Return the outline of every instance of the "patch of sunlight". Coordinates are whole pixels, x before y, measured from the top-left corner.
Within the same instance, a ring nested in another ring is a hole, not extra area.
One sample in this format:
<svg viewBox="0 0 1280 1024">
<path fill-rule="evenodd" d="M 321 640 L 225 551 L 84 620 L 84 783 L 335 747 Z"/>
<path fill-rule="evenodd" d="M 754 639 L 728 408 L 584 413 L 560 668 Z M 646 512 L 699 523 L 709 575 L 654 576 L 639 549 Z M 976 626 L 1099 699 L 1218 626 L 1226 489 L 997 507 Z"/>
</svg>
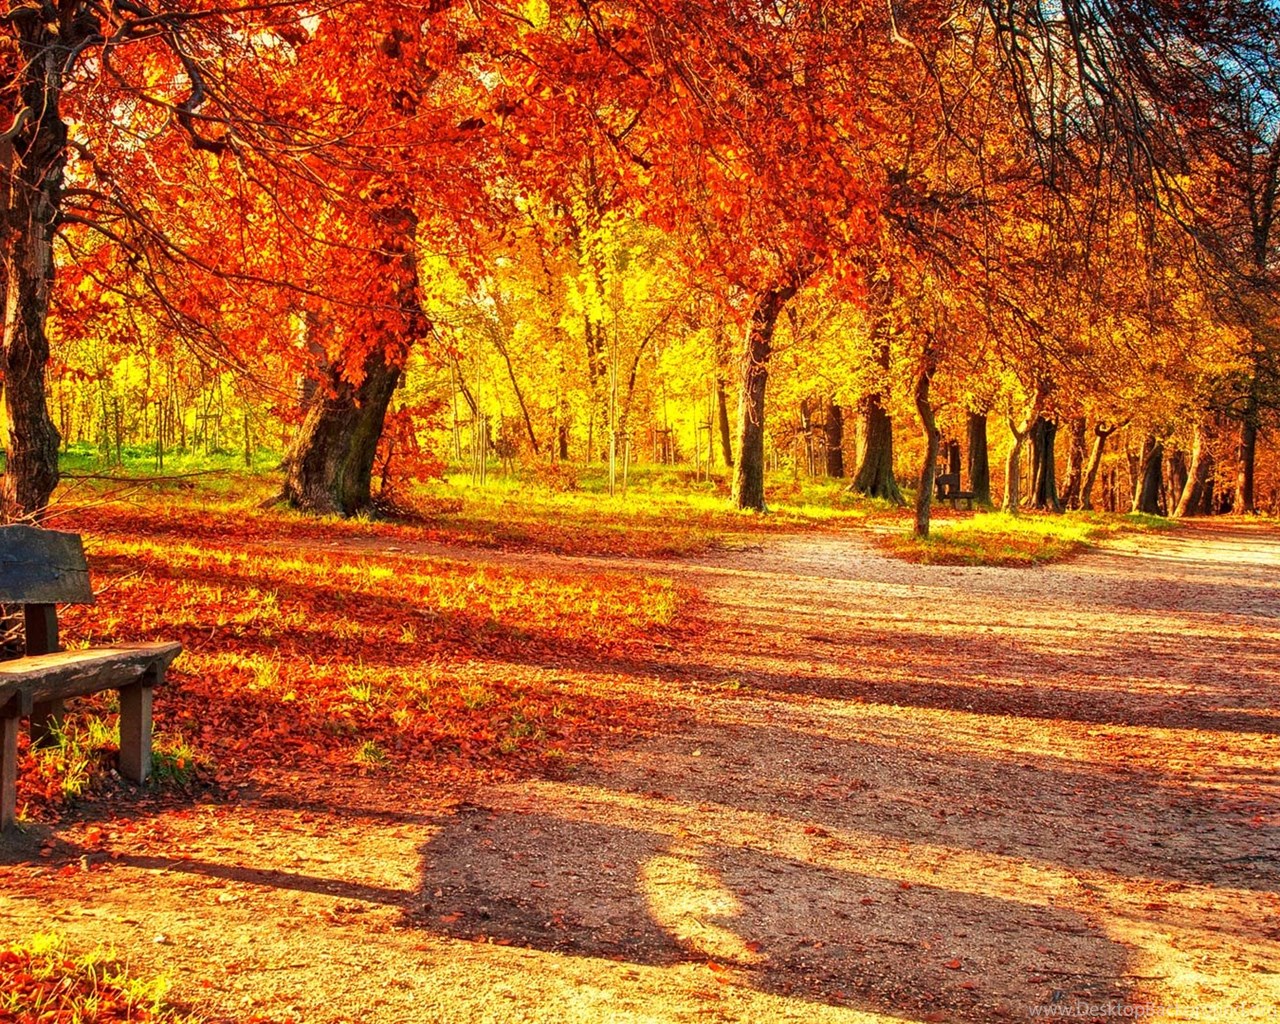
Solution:
<svg viewBox="0 0 1280 1024">
<path fill-rule="evenodd" d="M 675 850 L 668 854 L 650 858 L 640 866 L 638 884 L 654 920 L 681 944 L 715 961 L 745 965 L 763 963 L 765 957 L 749 948 L 747 940 L 715 921 L 739 917 L 743 908 L 736 895 L 727 889 L 719 875 L 691 853 Z"/>
</svg>

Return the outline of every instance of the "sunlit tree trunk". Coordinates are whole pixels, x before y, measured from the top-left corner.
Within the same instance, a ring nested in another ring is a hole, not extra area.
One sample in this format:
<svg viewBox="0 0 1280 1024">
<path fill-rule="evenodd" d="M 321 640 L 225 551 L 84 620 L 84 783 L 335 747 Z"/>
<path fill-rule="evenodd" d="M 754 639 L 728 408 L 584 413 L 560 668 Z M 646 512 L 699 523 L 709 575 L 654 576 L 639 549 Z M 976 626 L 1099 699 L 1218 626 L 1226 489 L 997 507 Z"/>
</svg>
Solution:
<svg viewBox="0 0 1280 1024">
<path fill-rule="evenodd" d="M 1013 441 L 1006 459 L 1005 472 L 1005 490 L 1001 506 L 1002 510 L 1011 514 L 1017 514 L 1021 501 L 1021 480 L 1022 454 L 1025 443 L 1031 432 L 1033 426 L 1039 418 L 1043 395 L 1042 390 L 1038 389 L 1024 420 L 1020 426 L 1010 415 L 1008 422 Z"/>
<path fill-rule="evenodd" d="M 38 516 L 47 505 L 58 481 L 59 434 L 48 412 L 45 390 L 49 348 L 46 329 L 54 270 L 52 242 L 61 203 L 68 131 L 60 116 L 59 99 L 69 43 L 60 39 L 57 20 L 47 20 L 40 5 L 12 6 L 8 19 L 17 38 L 23 64 L 19 83 L 21 107 L 0 142 L 0 214 L 5 295 L 3 337 L 0 365 L 9 430 L 2 502 L 12 516 Z"/>
<path fill-rule="evenodd" d="M 1063 484 L 1061 500 L 1065 508 L 1077 510 L 1080 506 L 1080 495 L 1086 455 L 1086 441 L 1087 425 L 1084 416 L 1072 417 L 1070 424 L 1070 438 L 1066 477 Z"/>
<path fill-rule="evenodd" d="M 716 376 L 716 393 L 717 417 L 723 462 L 726 467 L 733 467 L 734 463 L 732 450 L 730 421 L 724 377 Z"/>
<path fill-rule="evenodd" d="M 1195 429 L 1190 467 L 1173 515 L 1179 518 L 1200 513 L 1212 465 L 1209 428 L 1203 423 L 1197 423 Z"/>
<path fill-rule="evenodd" d="M 925 448 L 922 461 L 915 504 L 914 534 L 921 539 L 929 536 L 935 476 L 940 446 L 940 436 L 930 399 L 930 389 L 933 375 L 936 367 L 932 355 L 926 351 L 925 363 L 917 378 L 914 395 L 916 408 L 925 441 Z"/>
<path fill-rule="evenodd" d="M 1097 424 L 1094 429 L 1094 441 L 1085 469 L 1080 491 L 1079 508 L 1088 511 L 1093 509 L 1092 498 L 1092 491 L 1099 472 L 1107 439 L 1112 434 L 1116 428 Z M 1104 500 L 1104 507 L 1108 504 Z"/>
<path fill-rule="evenodd" d="M 739 452 L 734 471 L 732 493 L 733 504 L 740 509 L 765 510 L 764 481 L 764 442 L 765 400 L 768 375 L 768 366 L 777 319 L 787 303 L 794 295 L 803 279 L 797 275 L 792 282 L 769 290 L 760 296 L 752 313 L 746 334 L 742 370 L 742 382 L 738 421 Z"/>
<path fill-rule="evenodd" d="M 1238 464 L 1233 511 L 1241 515 L 1252 514 L 1256 511 L 1255 496 L 1255 472 L 1256 446 L 1258 430 L 1258 401 L 1255 393 L 1251 392 L 1246 410 L 1240 425 L 1238 452 Z"/>
<path fill-rule="evenodd" d="M 1162 505 L 1170 514 L 1174 514 L 1183 492 L 1189 482 L 1189 464 L 1185 452 L 1180 449 L 1175 449 L 1167 454 L 1167 466 L 1166 479 L 1167 491 L 1162 498 Z"/>
<path fill-rule="evenodd" d="M 988 507 L 992 505 L 989 453 L 987 429 L 987 413 L 969 411 L 967 417 L 967 465 L 970 488 L 974 494 L 974 501 L 980 505 Z"/>
</svg>

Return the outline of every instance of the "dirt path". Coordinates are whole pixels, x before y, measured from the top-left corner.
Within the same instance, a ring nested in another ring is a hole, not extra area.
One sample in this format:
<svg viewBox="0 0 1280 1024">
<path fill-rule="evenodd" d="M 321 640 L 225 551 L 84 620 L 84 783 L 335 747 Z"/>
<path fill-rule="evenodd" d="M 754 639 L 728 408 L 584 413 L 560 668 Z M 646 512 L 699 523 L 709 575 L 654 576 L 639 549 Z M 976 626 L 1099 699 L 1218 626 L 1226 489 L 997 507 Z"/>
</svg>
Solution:
<svg viewBox="0 0 1280 1024">
<path fill-rule="evenodd" d="M 107 939 L 147 969 L 171 971 L 179 998 L 228 1020 L 367 1021 L 996 1021 L 1044 1018 L 1272 1021 L 1280 999 L 1280 535 L 1252 528 L 1198 528 L 1035 570 L 923 568 L 881 558 L 858 537 L 770 538 L 759 547 L 685 563 L 609 563 L 681 578 L 704 593 L 713 628 L 701 650 L 656 651 L 652 661 L 545 667 L 544 671 L 612 674 L 627 685 L 667 688 L 682 728 L 605 754 L 563 779 L 508 782 L 463 794 L 411 791 L 383 780 L 254 779 L 241 803 L 150 814 L 145 809 L 80 871 L 73 859 L 92 821 L 65 827 L 51 856 L 26 862 L 27 849 L 0 856 L 0 936 L 54 926 L 80 945 Z M 522 556 L 521 561 L 569 566 L 575 559 Z"/>
</svg>

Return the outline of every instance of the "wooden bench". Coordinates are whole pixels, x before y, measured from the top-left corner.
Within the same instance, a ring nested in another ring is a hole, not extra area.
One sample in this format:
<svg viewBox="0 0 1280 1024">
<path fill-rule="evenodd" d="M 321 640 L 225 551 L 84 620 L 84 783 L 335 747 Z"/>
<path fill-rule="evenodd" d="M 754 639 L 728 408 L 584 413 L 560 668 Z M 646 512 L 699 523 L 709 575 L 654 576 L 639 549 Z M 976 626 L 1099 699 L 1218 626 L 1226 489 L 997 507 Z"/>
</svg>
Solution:
<svg viewBox="0 0 1280 1024">
<path fill-rule="evenodd" d="M 0 831 L 12 825 L 16 817 L 17 744 L 20 719 L 29 718 L 33 743 L 44 742 L 61 719 L 65 699 L 111 689 L 119 691 L 120 715 L 120 773 L 136 782 L 144 782 L 151 771 L 152 689 L 163 681 L 165 670 L 182 649 L 179 643 L 151 643 L 66 651 L 59 649 L 56 604 L 93 604 L 87 565 L 80 536 L 22 525 L 0 526 L 0 605 L 7 606 L 11 614 L 20 606 L 25 624 L 25 655 L 0 663 Z"/>
<path fill-rule="evenodd" d="M 973 508 L 974 493 L 960 490 L 960 473 L 946 473 L 935 475 L 935 496 L 938 501 L 949 501 L 953 509 L 957 508 L 957 502 L 962 500 L 966 502 L 966 508 L 970 510 Z"/>
</svg>

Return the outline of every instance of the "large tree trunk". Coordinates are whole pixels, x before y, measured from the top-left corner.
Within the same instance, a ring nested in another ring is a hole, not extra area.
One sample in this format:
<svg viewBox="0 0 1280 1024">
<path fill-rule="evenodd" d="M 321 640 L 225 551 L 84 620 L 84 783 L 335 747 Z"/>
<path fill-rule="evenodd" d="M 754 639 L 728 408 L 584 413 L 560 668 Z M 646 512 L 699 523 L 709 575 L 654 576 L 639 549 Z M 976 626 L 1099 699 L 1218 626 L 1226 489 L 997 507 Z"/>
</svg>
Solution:
<svg viewBox="0 0 1280 1024">
<path fill-rule="evenodd" d="M 1258 431 L 1256 399 L 1251 396 L 1248 408 L 1240 426 L 1238 453 L 1238 469 L 1235 489 L 1234 512 L 1242 515 L 1255 513 L 1255 467 L 1257 435 Z"/>
<path fill-rule="evenodd" d="M 1195 428 L 1191 461 L 1186 480 L 1173 513 L 1174 517 L 1180 518 L 1200 513 L 1212 464 L 1209 428 L 1203 423 L 1197 423 Z"/>
<path fill-rule="evenodd" d="M 930 390 L 935 364 L 931 355 L 926 352 L 925 363 L 917 379 L 915 390 L 915 403 L 925 440 L 925 449 L 919 477 L 915 506 L 914 535 L 926 539 L 929 535 L 935 476 L 940 444 L 940 432 L 937 426 L 930 399 Z"/>
<path fill-rule="evenodd" d="M 968 475 L 975 502 L 988 507 L 992 505 L 989 455 L 987 429 L 987 414 L 970 411 L 967 418 L 967 451 Z"/>
<path fill-rule="evenodd" d="M 826 475 L 837 479 L 845 477 L 843 445 L 844 439 L 844 427 L 843 408 L 832 398 L 828 398 L 828 405 L 825 426 L 826 454 Z"/>
<path fill-rule="evenodd" d="M 1072 417 L 1070 424 L 1070 440 L 1068 453 L 1067 470 L 1062 490 L 1062 504 L 1069 509 L 1080 509 L 1080 496 L 1086 453 L 1086 437 L 1087 427 L 1085 416 Z"/>
<path fill-rule="evenodd" d="M 1031 431 L 1032 453 L 1032 473 L 1031 506 L 1037 509 L 1061 513 L 1062 508 L 1057 491 L 1055 471 L 1055 447 L 1057 428 L 1056 422 L 1041 415 L 1037 420 Z"/>
<path fill-rule="evenodd" d="M 400 376 L 400 367 L 386 363 L 381 351 L 371 353 L 364 364 L 365 378 L 357 388 L 339 378 L 336 370 L 329 370 L 326 386 L 310 405 L 294 442 L 285 458 L 284 497 L 291 505 L 319 514 L 353 515 L 371 505 L 371 476 L 388 406 Z"/>
<path fill-rule="evenodd" d="M 731 431 L 724 377 L 716 376 L 716 392 L 717 416 L 723 462 L 726 467 L 732 468 L 734 463 L 731 440 Z"/>
<path fill-rule="evenodd" d="M 1155 515 L 1161 514 L 1160 497 L 1162 488 L 1164 452 L 1163 443 L 1149 435 L 1144 441 L 1141 459 L 1136 472 L 1137 482 L 1132 510 L 1134 512 Z"/>
<path fill-rule="evenodd" d="M 778 316 L 798 289 L 804 277 L 797 275 L 791 282 L 767 291 L 760 297 L 753 311 L 746 335 L 742 371 L 743 376 L 738 419 L 739 453 L 733 479 L 732 500 L 737 509 L 766 510 L 764 491 L 764 437 L 765 403 L 769 359 L 772 351 L 772 339 Z"/>
<path fill-rule="evenodd" d="M 13 6 L 8 17 L 18 37 L 23 65 L 20 82 L 22 108 L 0 145 L 0 216 L 5 294 L 3 340 L 0 361 L 9 426 L 2 503 L 9 515 L 38 516 L 46 507 L 58 481 L 59 434 L 48 413 L 44 390 L 49 350 L 46 328 L 54 269 L 52 241 L 61 203 L 68 129 L 61 120 L 59 105 L 63 68 L 71 41 L 59 39 L 57 21 L 46 21 L 40 5 Z"/>
<path fill-rule="evenodd" d="M 380 214 L 380 224 L 386 231 L 383 254 L 378 257 L 386 272 L 392 299 L 399 313 L 398 335 L 371 346 L 362 366 L 363 376 L 358 385 L 343 379 L 338 367 L 325 366 L 322 384 L 285 459 L 284 499 L 296 507 L 320 514 L 353 515 L 372 504 L 371 475 L 390 399 L 399 381 L 404 359 L 413 343 L 429 329 L 421 307 L 416 258 L 416 216 L 407 205 Z"/>
</svg>

